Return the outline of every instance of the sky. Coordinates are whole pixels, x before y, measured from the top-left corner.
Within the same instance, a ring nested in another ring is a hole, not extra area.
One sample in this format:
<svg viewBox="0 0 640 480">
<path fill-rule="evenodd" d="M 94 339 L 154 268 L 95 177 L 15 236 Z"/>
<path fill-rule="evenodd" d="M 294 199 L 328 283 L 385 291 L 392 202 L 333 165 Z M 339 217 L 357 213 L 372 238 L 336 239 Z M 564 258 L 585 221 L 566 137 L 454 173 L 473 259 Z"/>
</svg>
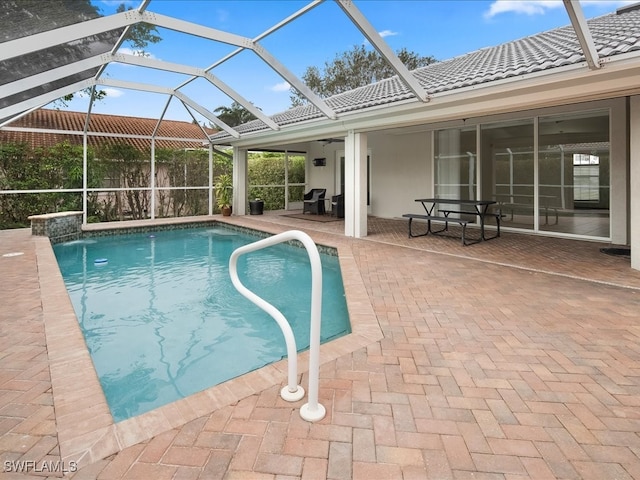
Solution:
<svg viewBox="0 0 640 480">
<path fill-rule="evenodd" d="M 562 0 L 354 0 L 355 5 L 394 51 L 405 48 L 419 55 L 445 60 L 479 49 L 492 46 L 570 24 Z M 371 48 L 362 34 L 334 2 L 327 0 L 258 42 L 262 47 L 299 79 L 311 65 L 321 68 L 355 46 L 364 44 Z M 287 0 L 152 0 L 146 10 L 253 39 L 307 5 L 309 1 Z M 254 53 L 246 50 L 219 65 L 210 72 L 268 115 L 286 111 L 291 105 L 289 84 Z M 147 46 L 146 52 L 151 58 L 206 69 L 233 51 L 235 47 L 158 27 L 161 42 Z M 166 108 L 165 118 L 191 122 L 193 118 L 180 102 L 165 95 L 147 93 L 136 90 L 102 87 L 107 93 L 107 98 L 95 104 L 92 112 L 158 118 Z M 183 75 L 120 64 L 110 64 L 105 71 L 105 77 L 174 88 L 191 78 Z M 212 112 L 219 107 L 231 105 L 232 100 L 202 78 L 190 82 L 180 91 Z M 586 19 L 613 12 L 620 7 L 639 0 L 580 0 Z M 103 16 L 113 14 L 120 3 L 137 9 L 139 0 L 91 0 Z M 87 111 L 87 99 L 79 94 L 68 106 L 68 110 Z M 197 122 L 208 125 L 209 121 L 195 112 Z M 119 51 L 133 53 L 126 43 Z"/>
</svg>

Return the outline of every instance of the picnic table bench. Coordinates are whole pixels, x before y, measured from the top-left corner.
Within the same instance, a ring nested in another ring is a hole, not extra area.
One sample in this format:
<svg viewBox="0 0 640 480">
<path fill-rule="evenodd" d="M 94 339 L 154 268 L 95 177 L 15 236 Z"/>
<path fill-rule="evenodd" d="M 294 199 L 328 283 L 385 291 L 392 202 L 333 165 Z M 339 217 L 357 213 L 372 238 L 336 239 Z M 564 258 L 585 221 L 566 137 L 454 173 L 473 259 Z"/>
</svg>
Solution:
<svg viewBox="0 0 640 480">
<path fill-rule="evenodd" d="M 412 214 L 403 214 L 403 217 L 409 218 L 408 229 L 408 234 L 410 238 L 424 236 L 430 233 L 435 234 L 448 230 L 448 222 L 455 222 L 461 225 L 462 229 L 462 241 L 463 245 L 467 245 L 465 237 L 466 227 L 469 221 L 453 217 L 424 214 Z M 412 221 L 415 219 L 427 220 L 427 228 L 424 234 L 414 234 L 412 230 Z M 431 222 L 432 220 L 444 222 L 444 228 L 433 231 Z"/>
<path fill-rule="evenodd" d="M 514 221 L 514 214 L 522 213 L 525 214 L 533 214 L 534 210 L 534 203 L 526 203 L 527 199 L 533 201 L 534 195 L 516 194 L 502 194 L 496 196 L 498 202 L 498 206 L 501 212 L 506 216 L 507 211 L 511 214 L 509 221 Z M 539 195 L 539 210 L 544 217 L 544 224 L 549 226 L 549 217 L 550 211 L 555 217 L 555 224 L 558 224 L 558 208 L 549 203 L 557 197 L 548 195 Z M 513 200 L 517 198 L 525 199 L 520 202 Z"/>
</svg>

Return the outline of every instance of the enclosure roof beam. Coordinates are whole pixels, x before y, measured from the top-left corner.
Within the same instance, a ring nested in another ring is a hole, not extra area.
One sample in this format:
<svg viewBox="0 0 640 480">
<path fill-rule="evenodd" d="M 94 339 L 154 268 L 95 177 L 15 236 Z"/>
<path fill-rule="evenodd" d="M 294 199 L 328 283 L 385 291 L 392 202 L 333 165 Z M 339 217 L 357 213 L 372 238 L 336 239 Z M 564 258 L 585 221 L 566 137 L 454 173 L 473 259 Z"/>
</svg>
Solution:
<svg viewBox="0 0 640 480">
<path fill-rule="evenodd" d="M 109 78 L 103 78 L 95 80 L 96 85 L 112 86 L 111 87 L 135 90 L 168 95 L 172 95 L 174 92 L 171 88 L 149 84 L 139 82 L 135 82 L 120 80 Z"/>
<path fill-rule="evenodd" d="M 301 9 L 251 40 L 253 42 L 257 42 L 281 28 L 323 2 L 325 0 L 314 0 Z M 246 47 L 240 47 L 223 57 L 207 68 L 206 71 L 210 71 L 246 49 Z M 189 79 L 178 87 L 179 88 L 189 83 L 193 79 Z"/>
<path fill-rule="evenodd" d="M 214 124 L 238 140 L 240 138 L 240 134 L 234 129 L 221 120 L 214 114 L 196 102 L 195 102 L 181 92 L 179 91 L 174 91 L 173 94 L 177 98 L 182 102 L 195 110 L 203 116 L 208 119 Z"/>
<path fill-rule="evenodd" d="M 419 100 L 423 102 L 429 101 L 429 95 L 417 79 L 400 60 L 397 56 L 366 18 L 357 8 L 351 0 L 335 0 L 344 12 L 358 28 L 381 55 L 390 65 L 404 83 L 412 90 Z"/>
<path fill-rule="evenodd" d="M 311 103 L 323 113 L 327 117 L 333 120 L 337 119 L 337 115 L 334 110 L 329 107 L 324 100 L 323 100 L 301 81 L 280 62 L 272 55 L 263 48 L 256 42 L 252 48 L 256 54 L 262 58 L 270 67 L 306 98 Z"/>
<path fill-rule="evenodd" d="M 337 114 L 328 105 L 264 48 L 256 42 L 248 38 L 193 23 L 146 11 L 131 10 L 126 12 L 98 18 L 48 31 L 4 43 L 3 48 L 0 52 L 0 61 L 9 58 L 33 52 L 53 45 L 65 43 L 119 28 L 128 27 L 139 22 L 143 22 L 211 40 L 252 50 L 278 74 L 305 97 L 326 116 L 331 119 L 337 119 Z M 268 121 L 264 115 L 259 115 L 259 109 L 253 107 L 251 103 L 236 93 L 235 97 L 229 94 L 233 91 L 216 80 L 212 83 L 236 100 L 271 128 L 280 129 L 275 122 Z M 320 3 L 313 1 L 308 8 L 303 9 L 286 21 L 292 19 Z M 205 77 L 211 82 L 212 78 Z"/>
<path fill-rule="evenodd" d="M 191 22 L 181 20 L 157 13 L 145 11 L 140 13 L 138 21 L 148 23 L 194 36 L 237 46 L 251 47 L 251 39 L 245 37 L 220 30 L 204 26 Z"/>
<path fill-rule="evenodd" d="M 5 97 L 31 89 L 47 83 L 83 72 L 99 66 L 109 62 L 111 58 L 111 54 L 101 54 L 68 64 L 8 83 L 2 86 L 2 95 Z"/>
<path fill-rule="evenodd" d="M 192 108 L 202 115 L 214 124 L 235 138 L 239 139 L 240 135 L 238 132 L 219 119 L 211 112 L 180 92 L 169 88 L 149 84 L 102 78 L 94 82 L 99 85 L 111 86 L 117 88 L 130 89 L 160 94 L 173 95 L 185 104 Z"/>
<path fill-rule="evenodd" d="M 116 62 L 179 73 L 200 77 L 204 78 L 224 93 L 240 104 L 273 130 L 280 130 L 279 125 L 272 120 L 250 102 L 229 86 L 211 74 L 202 69 L 184 65 L 156 60 L 146 57 L 124 54 L 114 54 L 112 58 Z"/>
<path fill-rule="evenodd" d="M 131 29 L 131 26 L 126 26 L 120 37 L 112 49 L 110 53 L 116 53 L 117 51 L 122 45 L 125 41 L 127 36 Z M 142 0 L 141 4 L 140 4 L 136 10 L 141 13 L 146 10 L 151 1 L 152 0 Z M 96 79 L 100 77 L 104 71 L 106 65 L 103 65 L 99 70 L 95 76 Z"/>
<path fill-rule="evenodd" d="M 563 0 L 564 5 L 569 16 L 573 27 L 583 51 L 585 58 L 590 69 L 595 70 L 599 69 L 601 66 L 598 53 L 589 28 L 580 5 L 579 0 Z"/>
<path fill-rule="evenodd" d="M 15 116 L 20 114 L 26 110 L 35 109 L 42 107 L 60 98 L 92 86 L 95 84 L 95 80 L 92 78 L 86 80 L 80 81 L 38 96 L 32 97 L 26 100 L 8 106 L 0 109 L 0 118 L 8 118 L 11 122 Z"/>
<path fill-rule="evenodd" d="M 256 42 L 248 38 L 225 32 L 196 24 L 149 12 L 142 12 L 142 21 L 174 30 L 216 41 L 241 47 L 252 50 L 275 71 L 279 75 L 303 95 L 326 116 L 331 119 L 337 119 L 336 113 L 319 97 L 272 55 Z"/>
<path fill-rule="evenodd" d="M 134 10 L 121 13 L 97 18 L 70 25 L 9 41 L 2 43 L 3 47 L 0 50 L 0 61 L 27 54 L 53 46 L 92 36 L 109 31 L 135 24 L 141 21 L 140 16 Z"/>
</svg>

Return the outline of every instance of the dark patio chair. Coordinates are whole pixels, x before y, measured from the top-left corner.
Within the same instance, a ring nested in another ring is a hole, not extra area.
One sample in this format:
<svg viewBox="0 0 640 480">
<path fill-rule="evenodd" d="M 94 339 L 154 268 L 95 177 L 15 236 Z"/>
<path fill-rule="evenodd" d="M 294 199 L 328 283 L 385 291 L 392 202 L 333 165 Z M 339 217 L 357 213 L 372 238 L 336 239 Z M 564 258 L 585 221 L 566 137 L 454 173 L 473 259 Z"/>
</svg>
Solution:
<svg viewBox="0 0 640 480">
<path fill-rule="evenodd" d="M 323 215 L 325 212 L 324 198 L 325 200 L 326 189 L 313 189 L 304 195 L 303 204 L 303 214 L 308 212 L 314 214 Z"/>
</svg>

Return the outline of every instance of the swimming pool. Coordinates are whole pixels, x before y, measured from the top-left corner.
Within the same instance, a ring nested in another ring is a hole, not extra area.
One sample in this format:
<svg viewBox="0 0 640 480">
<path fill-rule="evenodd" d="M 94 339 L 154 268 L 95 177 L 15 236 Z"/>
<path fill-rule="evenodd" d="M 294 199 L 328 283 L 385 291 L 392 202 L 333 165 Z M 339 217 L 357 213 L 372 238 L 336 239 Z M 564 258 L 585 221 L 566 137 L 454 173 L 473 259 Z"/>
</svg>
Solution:
<svg viewBox="0 0 640 480">
<path fill-rule="evenodd" d="M 283 334 L 272 318 L 245 299 L 232 286 L 228 272 L 229 257 L 236 248 L 262 238 L 217 226 L 206 228 L 183 229 L 91 238 L 55 245 L 54 249 L 63 277 L 114 420 L 119 421 L 135 416 L 279 360 L 287 354 Z M 281 311 L 290 322 L 300 351 L 309 347 L 309 317 L 311 272 L 306 250 L 289 245 L 280 245 L 243 256 L 238 263 L 238 273 L 243 283 Z M 322 342 L 350 333 L 350 328 L 341 274 L 337 257 L 323 254 Z"/>
</svg>

